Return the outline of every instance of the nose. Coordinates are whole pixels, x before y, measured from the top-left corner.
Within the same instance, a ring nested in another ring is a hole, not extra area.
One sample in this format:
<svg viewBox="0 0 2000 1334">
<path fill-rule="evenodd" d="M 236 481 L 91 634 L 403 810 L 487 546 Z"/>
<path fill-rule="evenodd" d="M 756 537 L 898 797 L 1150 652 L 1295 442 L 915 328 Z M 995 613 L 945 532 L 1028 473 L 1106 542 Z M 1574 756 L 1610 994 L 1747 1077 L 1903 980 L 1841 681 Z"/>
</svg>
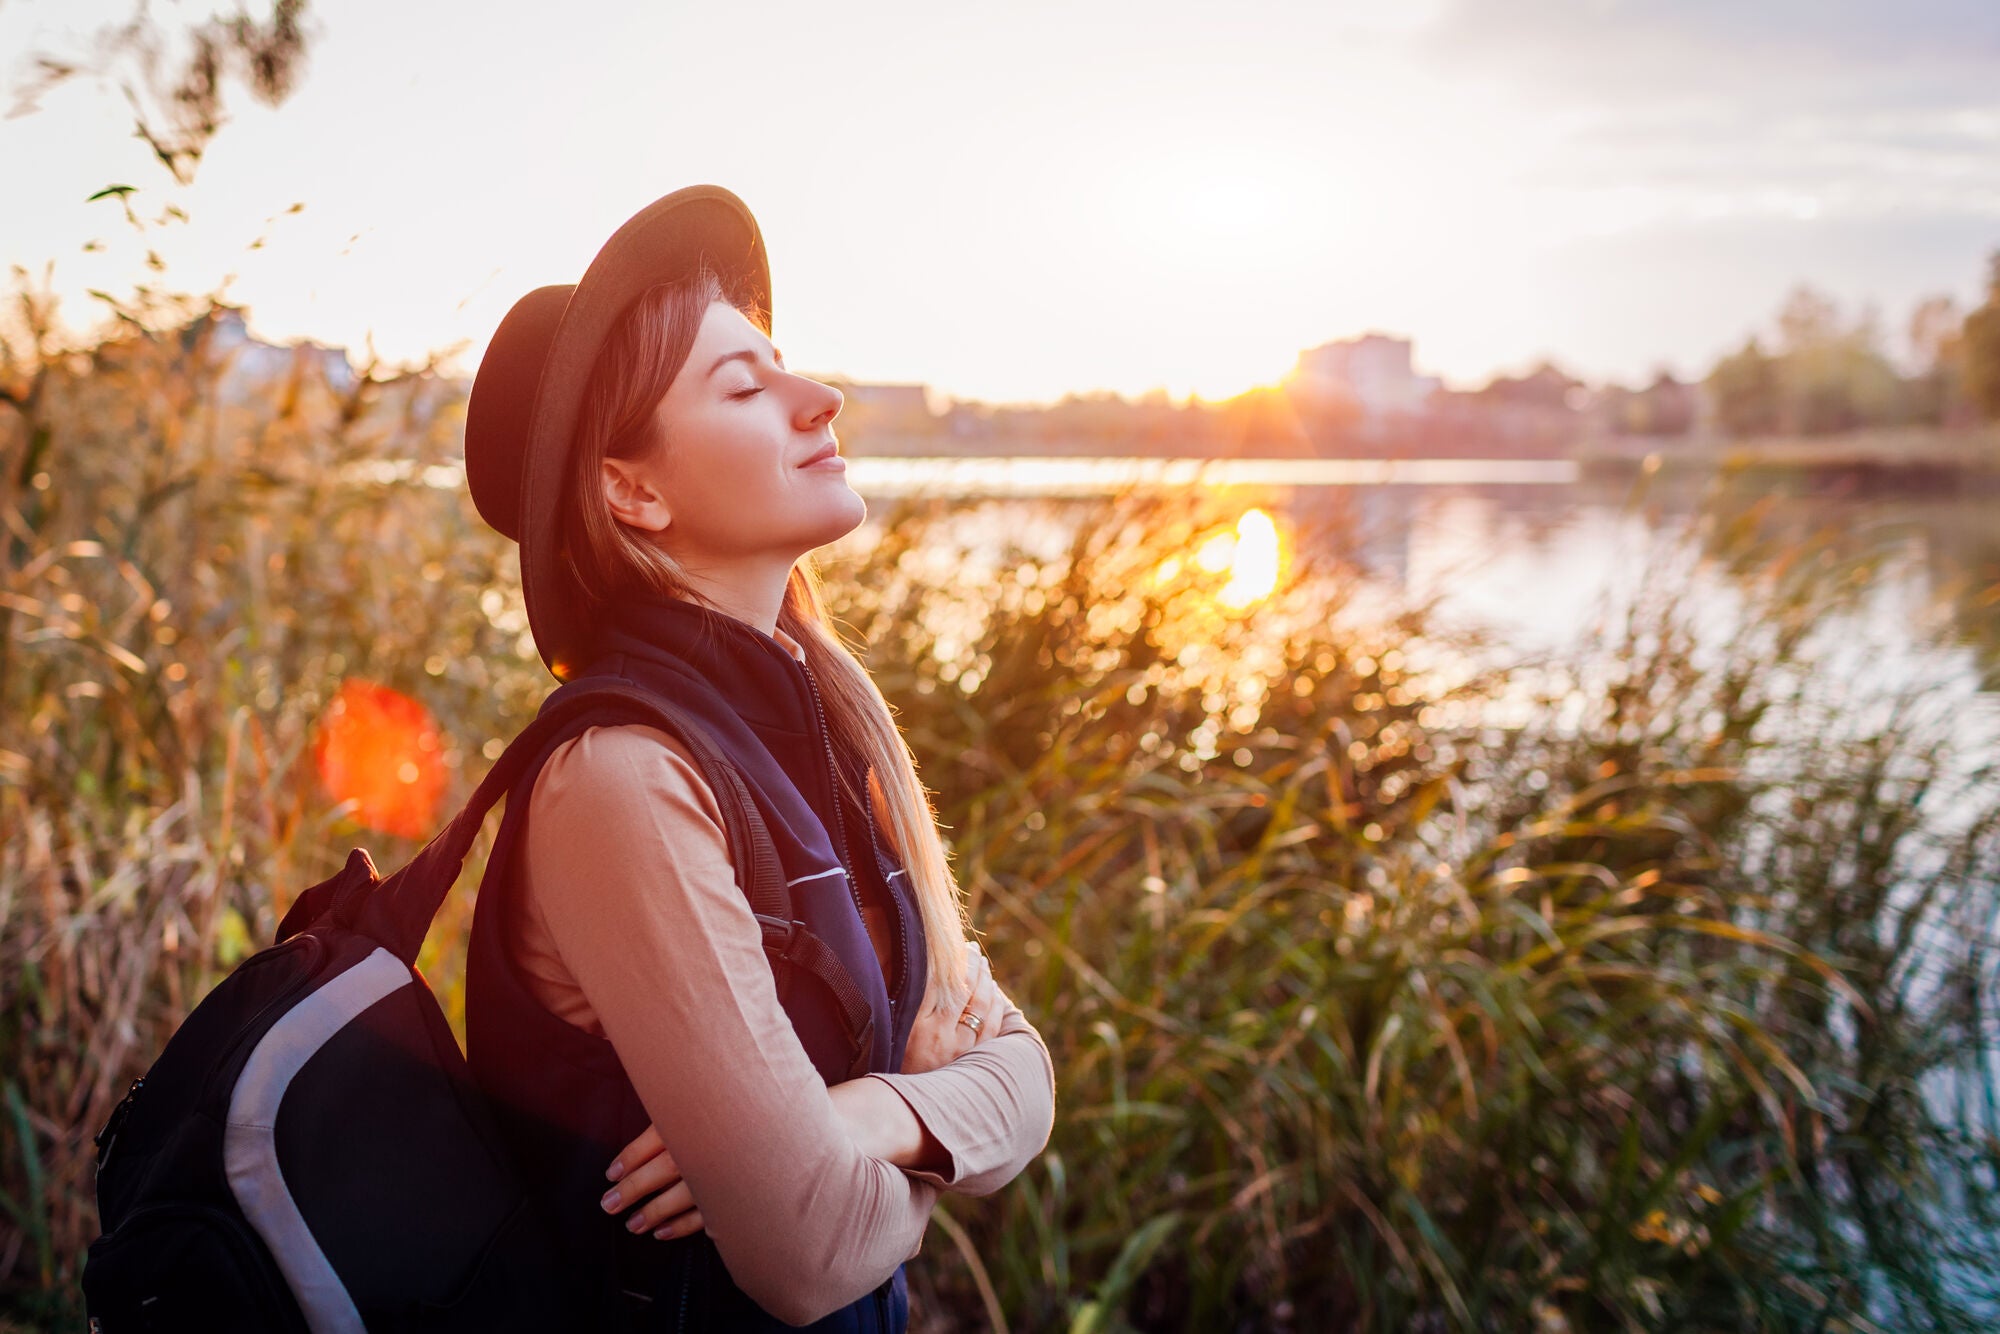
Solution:
<svg viewBox="0 0 2000 1334">
<path fill-rule="evenodd" d="M 836 387 L 803 377 L 797 377 L 801 386 L 798 426 L 802 430 L 815 430 L 836 417 L 844 405 L 844 395 Z"/>
</svg>

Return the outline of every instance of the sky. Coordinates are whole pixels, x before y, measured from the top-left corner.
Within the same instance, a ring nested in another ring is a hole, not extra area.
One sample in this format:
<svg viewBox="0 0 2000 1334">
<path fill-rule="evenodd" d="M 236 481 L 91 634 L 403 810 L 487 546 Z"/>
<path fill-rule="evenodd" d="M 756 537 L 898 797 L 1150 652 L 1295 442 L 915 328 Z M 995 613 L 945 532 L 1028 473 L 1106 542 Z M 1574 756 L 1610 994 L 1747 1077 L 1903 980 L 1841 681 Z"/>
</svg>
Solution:
<svg viewBox="0 0 2000 1334">
<path fill-rule="evenodd" d="M 87 291 L 131 292 L 157 248 L 172 286 L 243 302 L 259 337 L 373 349 L 391 365 L 444 353 L 446 368 L 468 374 L 509 304 L 535 285 L 574 280 L 615 227 L 654 198 L 694 182 L 726 185 L 756 213 L 773 267 L 774 341 L 801 372 L 930 385 L 941 395 L 1018 403 L 1102 390 L 1222 397 L 1284 377 L 1301 348 L 1373 331 L 1413 339 L 1417 370 L 1466 389 L 1548 358 L 1584 379 L 1642 383 L 1661 367 L 1690 378 L 1771 322 L 1787 291 L 1810 282 L 1855 317 L 1872 308 L 1894 356 L 1916 301 L 1936 293 L 1976 306 L 2000 238 L 2000 5 L 1990 0 L 1444 0 L 1188 3 L 733 5 L 314 0 L 307 71 L 295 95 L 273 110 L 230 88 L 229 116 L 190 187 L 180 188 L 137 140 L 115 80 L 76 78 L 0 120 L 0 262 L 51 270 L 67 323 L 87 328 L 103 309 Z M 133 13 L 131 0 L 0 0 L 0 108 L 17 101 L 34 53 L 84 54 L 90 32 Z M 135 235 L 112 200 L 85 201 L 109 184 L 129 184 L 144 217 L 177 203 L 189 217 Z M 235 8 L 210 0 L 152 3 L 166 26 Z"/>
</svg>

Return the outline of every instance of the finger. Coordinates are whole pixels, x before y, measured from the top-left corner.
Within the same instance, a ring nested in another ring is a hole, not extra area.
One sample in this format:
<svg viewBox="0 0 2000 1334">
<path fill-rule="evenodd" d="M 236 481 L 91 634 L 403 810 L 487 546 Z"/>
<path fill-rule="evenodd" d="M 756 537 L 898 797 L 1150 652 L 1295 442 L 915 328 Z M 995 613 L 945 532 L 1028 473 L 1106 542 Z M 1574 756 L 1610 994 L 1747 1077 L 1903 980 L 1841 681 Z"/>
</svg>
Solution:
<svg viewBox="0 0 2000 1334">
<path fill-rule="evenodd" d="M 662 1191 L 681 1179 L 678 1166 L 669 1154 L 663 1152 L 628 1170 L 618 1183 L 601 1197 L 601 1205 L 607 1212 L 616 1213 Z"/>
<path fill-rule="evenodd" d="M 677 1181 L 674 1185 L 649 1199 L 625 1217 L 624 1224 L 628 1231 L 638 1234 L 650 1232 L 676 1216 L 694 1207 L 693 1196 L 685 1181 Z"/>
<path fill-rule="evenodd" d="M 623 1149 L 608 1168 L 606 1174 L 607 1180 L 618 1181 L 642 1163 L 664 1152 L 664 1145 L 654 1125 L 648 1124 L 644 1131 Z"/>
<path fill-rule="evenodd" d="M 957 998 L 958 1002 L 954 1016 L 973 1004 L 979 992 L 979 988 L 985 980 L 991 977 L 990 965 L 984 955 L 974 952 L 968 960 L 968 988 L 965 994 Z"/>
<path fill-rule="evenodd" d="M 957 1054 L 961 1054 L 975 1045 L 984 1034 L 984 1027 L 987 1021 L 986 1014 L 995 987 L 990 978 L 983 979 L 954 1021 L 958 1038 Z M 967 1015 L 978 1021 L 978 1027 L 968 1020 Z"/>
<path fill-rule="evenodd" d="M 977 946 L 976 942 L 966 941 L 966 962 L 969 976 L 975 977 L 981 972 L 990 969 L 990 964 L 982 949 Z"/>
<path fill-rule="evenodd" d="M 980 1026 L 975 1036 L 975 1041 L 989 1038 L 998 1027 L 1005 1014 L 1004 997 L 996 984 L 989 979 L 975 996 L 973 1004 L 973 1012 L 980 1020 Z"/>
<path fill-rule="evenodd" d="M 978 1036 L 983 1040 L 995 1036 L 1011 1009 L 1011 1003 L 1003 992 L 996 985 L 993 989 L 987 1007 L 981 1014 L 982 1024 Z"/>
<path fill-rule="evenodd" d="M 685 1236 L 704 1229 L 705 1221 L 698 1209 L 691 1209 L 669 1220 L 654 1230 L 652 1234 L 655 1238 L 664 1240 L 674 1237 Z"/>
<path fill-rule="evenodd" d="M 999 1002 L 998 1008 L 1002 1015 L 1019 1012 L 1018 1004 L 1006 992 L 1003 988 L 999 988 L 996 982 L 996 990 Z"/>
</svg>

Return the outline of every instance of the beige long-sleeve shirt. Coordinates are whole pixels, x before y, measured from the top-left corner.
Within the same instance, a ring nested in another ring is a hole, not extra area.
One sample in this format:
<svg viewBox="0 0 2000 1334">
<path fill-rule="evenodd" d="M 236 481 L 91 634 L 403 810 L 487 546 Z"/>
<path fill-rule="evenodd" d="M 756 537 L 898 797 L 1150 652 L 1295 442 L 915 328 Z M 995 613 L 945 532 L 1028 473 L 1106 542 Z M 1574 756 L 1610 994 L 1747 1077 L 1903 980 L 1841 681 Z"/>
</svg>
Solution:
<svg viewBox="0 0 2000 1334">
<path fill-rule="evenodd" d="M 609 1040 L 702 1213 L 704 1224 L 737 1286 L 777 1318 L 804 1325 L 868 1293 L 916 1252 L 940 1191 L 984 1195 L 1009 1181 L 1045 1146 L 1054 1120 L 1054 1071 L 1045 1042 L 1011 1002 L 1001 1025 L 958 1059 L 935 1072 L 867 1074 L 894 1087 L 950 1156 L 943 1172 L 906 1170 L 862 1152 L 849 1135 L 781 1005 L 750 906 L 737 886 L 717 801 L 683 743 L 654 727 L 593 727 L 555 750 L 533 787 L 523 850 L 523 910 L 510 949 L 530 991 L 555 1015 Z M 886 915 L 864 914 L 880 960 L 890 958 Z M 777 638 L 797 657 L 800 647 L 780 630 Z"/>
</svg>

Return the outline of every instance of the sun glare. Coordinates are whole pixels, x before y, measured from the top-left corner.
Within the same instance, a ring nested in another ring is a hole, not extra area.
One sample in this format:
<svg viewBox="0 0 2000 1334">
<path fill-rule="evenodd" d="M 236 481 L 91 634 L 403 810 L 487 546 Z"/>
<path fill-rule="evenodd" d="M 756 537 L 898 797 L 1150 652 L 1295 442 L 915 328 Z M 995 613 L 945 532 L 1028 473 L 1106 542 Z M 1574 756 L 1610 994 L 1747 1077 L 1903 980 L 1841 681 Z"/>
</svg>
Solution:
<svg viewBox="0 0 2000 1334">
<path fill-rule="evenodd" d="M 1241 610 L 1268 599 L 1275 589 L 1280 575 L 1281 543 L 1275 523 L 1263 509 L 1252 508 L 1241 514 L 1232 530 L 1215 532 L 1199 544 L 1190 556 L 1171 555 L 1162 560 L 1152 574 L 1156 587 L 1171 584 L 1190 568 L 1208 575 L 1228 575 L 1214 595 L 1218 605 L 1230 610 Z"/>
<path fill-rule="evenodd" d="M 413 838 L 426 835 L 434 824 L 447 777 L 440 750 L 437 724 L 422 703 L 391 688 L 351 678 L 343 683 L 317 724 L 314 749 L 321 782 L 336 802 L 353 803 L 351 819 L 366 827 Z"/>
<path fill-rule="evenodd" d="M 1252 508 L 1238 519 L 1228 563 L 1231 578 L 1218 595 L 1219 601 L 1226 607 L 1243 608 L 1266 600 L 1275 589 L 1279 575 L 1280 544 L 1276 525 L 1264 510 Z"/>
<path fill-rule="evenodd" d="M 1237 539 L 1233 533 L 1217 533 L 1204 542 L 1196 551 L 1194 562 L 1199 568 L 1209 573 L 1219 573 L 1231 568 L 1234 558 Z"/>
</svg>

